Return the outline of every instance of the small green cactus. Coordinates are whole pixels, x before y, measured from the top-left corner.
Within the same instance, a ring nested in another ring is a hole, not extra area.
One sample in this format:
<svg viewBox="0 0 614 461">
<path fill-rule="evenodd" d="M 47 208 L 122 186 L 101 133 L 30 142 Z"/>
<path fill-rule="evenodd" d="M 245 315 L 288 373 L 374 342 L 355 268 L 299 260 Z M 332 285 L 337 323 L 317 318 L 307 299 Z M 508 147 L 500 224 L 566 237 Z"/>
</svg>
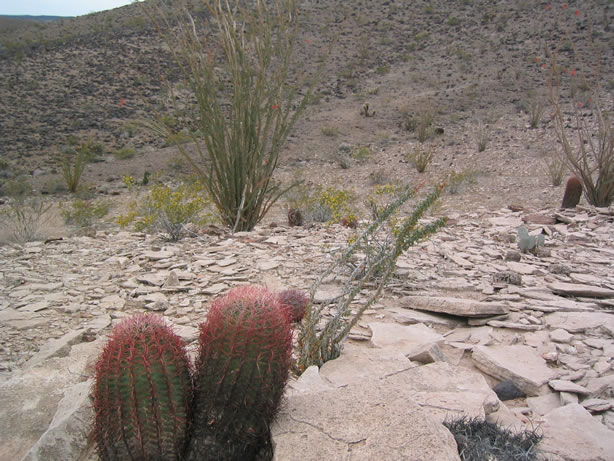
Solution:
<svg viewBox="0 0 614 461">
<path fill-rule="evenodd" d="M 530 235 L 527 229 L 522 226 L 518 228 L 518 245 L 520 249 L 523 253 L 531 252 L 535 253 L 539 247 L 543 246 L 545 242 L 545 238 L 544 234 L 540 234 L 536 236 Z"/>
</svg>

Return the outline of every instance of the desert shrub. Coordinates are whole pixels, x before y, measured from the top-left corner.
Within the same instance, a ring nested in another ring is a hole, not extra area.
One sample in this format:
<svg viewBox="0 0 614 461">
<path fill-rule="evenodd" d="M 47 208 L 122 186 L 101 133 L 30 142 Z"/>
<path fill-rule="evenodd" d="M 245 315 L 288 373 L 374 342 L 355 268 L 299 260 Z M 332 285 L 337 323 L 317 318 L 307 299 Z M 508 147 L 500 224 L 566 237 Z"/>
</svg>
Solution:
<svg viewBox="0 0 614 461">
<path fill-rule="evenodd" d="M 324 136 L 331 137 L 337 137 L 339 134 L 339 130 L 337 127 L 333 126 L 325 126 L 321 128 L 321 132 Z"/>
<path fill-rule="evenodd" d="M 444 421 L 444 425 L 448 428 L 453 435 L 457 443 L 460 456 L 462 461 L 483 461 L 487 460 L 508 461 L 534 461 L 539 459 L 537 446 L 543 437 L 535 431 L 527 431 L 513 432 L 498 425 L 478 418 L 471 418 L 464 416 L 457 419 Z"/>
<path fill-rule="evenodd" d="M 407 159 L 416 169 L 420 173 L 424 172 L 431 161 L 434 153 L 433 148 L 429 146 L 425 146 L 422 144 L 417 145 L 413 151 L 407 153 Z"/>
<path fill-rule="evenodd" d="M 447 175 L 446 180 L 446 190 L 449 194 L 454 195 L 459 193 L 462 189 L 465 184 L 470 184 L 475 182 L 475 178 L 477 175 L 477 171 L 470 169 L 459 171 L 453 170 Z"/>
<path fill-rule="evenodd" d="M 136 231 L 149 230 L 163 232 L 167 234 L 170 241 L 178 241 L 185 232 L 187 225 L 191 223 L 199 225 L 211 220 L 212 216 L 209 210 L 211 203 L 208 199 L 203 187 L 198 181 L 192 184 L 183 184 L 176 188 L 162 184 L 158 184 L 151 187 L 148 194 L 142 202 L 133 204 L 129 213 L 121 216 L 117 219 L 118 224 L 123 227 L 133 224 Z"/>
<path fill-rule="evenodd" d="M 545 105 L 543 99 L 534 92 L 530 92 L 528 99 L 526 103 L 527 108 L 527 112 L 529 116 L 529 125 L 531 129 L 537 128 L 542 119 L 545 109 Z"/>
<path fill-rule="evenodd" d="M 478 152 L 482 152 L 486 150 L 488 143 L 490 139 L 490 129 L 488 125 L 482 122 L 479 122 L 476 128 L 475 135 L 475 139 L 477 146 Z"/>
<path fill-rule="evenodd" d="M 359 163 L 363 163 L 367 161 L 371 157 L 372 153 L 371 149 L 367 146 L 359 146 L 352 149 L 351 153 L 351 157 L 357 161 Z"/>
<path fill-rule="evenodd" d="M 614 199 L 614 128 L 612 118 L 603 99 L 604 95 L 601 86 L 601 54 L 592 41 L 592 26 L 586 35 L 587 55 L 582 55 L 571 38 L 571 34 L 567 32 L 550 53 L 550 66 L 547 78 L 551 106 L 554 110 L 554 127 L 563 152 L 566 165 L 582 182 L 585 198 L 590 205 L 601 207 L 608 207 Z M 570 48 L 569 63 L 561 52 L 564 45 Z M 562 93 L 569 87 L 569 96 L 565 99 Z M 585 109 L 588 102 L 591 106 L 591 111 Z M 574 113 L 570 120 L 567 115 L 569 112 Z"/>
<path fill-rule="evenodd" d="M 3 190 L 8 198 L 7 206 L 0 210 L 0 220 L 10 231 L 12 239 L 18 243 L 23 243 L 34 240 L 40 237 L 42 229 L 49 220 L 51 216 L 50 211 L 53 205 L 52 203 L 47 203 L 38 195 L 34 194 L 33 190 L 28 182 L 24 180 L 13 180 L 8 182 L 4 185 Z"/>
<path fill-rule="evenodd" d="M 92 152 L 89 143 L 85 142 L 79 145 L 66 147 L 60 155 L 60 170 L 69 192 L 73 193 L 77 192 L 82 175 L 87 165 L 92 157 Z"/>
<path fill-rule="evenodd" d="M 333 223 L 341 223 L 344 218 L 351 218 L 356 216 L 356 211 L 352 204 L 356 195 L 350 190 L 337 189 L 333 187 L 308 187 L 304 185 L 300 185 L 292 190 L 287 197 L 288 209 L 296 210 L 300 210 L 306 224 L 316 222 L 332 224 Z"/>
<path fill-rule="evenodd" d="M 108 214 L 111 205 L 109 201 L 105 200 L 96 201 L 82 200 L 75 200 L 69 205 L 60 205 L 62 215 L 66 224 L 70 225 L 74 225 L 78 227 L 86 227 L 91 226 L 94 220 L 100 219 Z"/>
<path fill-rule="evenodd" d="M 551 181 L 552 186 L 558 187 L 557 186 L 561 185 L 563 178 L 567 168 L 565 163 L 558 155 L 552 155 L 551 158 L 544 160 L 545 166 Z"/>
<path fill-rule="evenodd" d="M 124 160 L 129 159 L 135 157 L 136 153 L 136 149 L 129 147 L 125 147 L 123 148 L 113 152 L 113 157 L 118 160 Z"/>
<path fill-rule="evenodd" d="M 198 154 L 192 155 L 178 143 L 177 148 L 197 173 L 219 215 L 221 222 L 235 231 L 252 230 L 284 192 L 272 179 L 280 152 L 291 130 L 309 102 L 327 59 L 322 59 L 314 73 L 294 68 L 291 57 L 298 39 L 298 8 L 295 0 L 256 1 L 248 4 L 239 0 L 224 2 L 203 0 L 210 17 L 201 23 L 191 12 L 188 3 L 175 2 L 170 9 L 149 11 L 149 15 L 168 46 L 176 63 L 197 103 L 198 110 L 181 112 L 171 86 L 170 90 L 175 112 L 183 113 L 190 126 L 200 127 L 201 138 L 191 133 Z M 149 126 L 167 138 L 177 131 L 160 117 Z M 290 84 L 290 72 L 299 80 Z"/>
<path fill-rule="evenodd" d="M 437 188 L 420 202 L 408 216 L 404 218 L 395 226 L 394 231 L 388 227 L 389 220 L 403 204 L 416 194 L 417 188 L 405 187 L 395 200 L 381 210 L 378 218 L 364 227 L 336 257 L 333 263 L 323 271 L 312 286 L 310 294 L 310 305 L 300 326 L 298 336 L 298 352 L 297 371 L 301 372 L 313 365 L 319 366 L 339 356 L 344 342 L 352 329 L 359 321 L 366 309 L 370 308 L 379 298 L 393 273 L 399 256 L 417 242 L 435 232 L 446 223 L 445 217 L 422 223 L 421 218 L 440 196 L 441 186 Z M 345 273 L 345 281 L 342 295 L 319 304 L 313 304 L 313 300 L 323 281 L 347 268 L 351 262 L 353 267 L 349 273 Z M 375 284 L 374 290 L 361 306 L 357 308 L 351 304 L 367 283 Z"/>
</svg>

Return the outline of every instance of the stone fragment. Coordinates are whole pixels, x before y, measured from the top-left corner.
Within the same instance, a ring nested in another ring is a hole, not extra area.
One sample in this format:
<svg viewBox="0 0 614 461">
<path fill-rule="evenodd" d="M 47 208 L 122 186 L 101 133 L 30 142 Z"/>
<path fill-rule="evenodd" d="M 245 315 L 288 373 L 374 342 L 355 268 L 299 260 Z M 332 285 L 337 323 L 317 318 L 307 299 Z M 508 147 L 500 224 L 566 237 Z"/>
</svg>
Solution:
<svg viewBox="0 0 614 461">
<path fill-rule="evenodd" d="M 580 333 L 601 331 L 610 336 L 614 337 L 614 315 L 601 312 L 556 312 L 545 316 L 545 323 L 552 329 L 563 329 L 571 333 Z"/>
<path fill-rule="evenodd" d="M 585 387 L 590 391 L 590 397 L 595 398 L 609 398 L 614 397 L 614 374 L 603 376 L 604 377 L 594 378 L 589 380 Z"/>
<path fill-rule="evenodd" d="M 336 388 L 328 380 L 324 379 L 317 366 L 314 365 L 309 367 L 295 380 L 289 380 L 286 392 L 286 396 L 298 393 L 316 393 L 325 390 L 330 390 Z M 335 362 L 335 360 L 324 363 L 324 366 L 329 363 Z M 404 356 L 403 359 L 407 360 Z"/>
<path fill-rule="evenodd" d="M 50 305 L 48 301 L 42 300 L 44 301 L 40 301 L 29 304 L 27 304 L 17 309 L 21 312 L 28 312 L 32 313 L 47 309 Z"/>
<path fill-rule="evenodd" d="M 326 390 L 313 394 L 306 393 L 290 395 L 272 427 L 272 442 L 274 450 L 274 461 L 300 461 L 306 459 L 306 453 L 312 460 L 337 460 L 346 459 L 350 450 L 352 461 L 370 461 L 378 459 L 394 460 L 409 459 L 429 459 L 445 461 L 460 461 L 454 437 L 412 399 L 410 387 L 392 385 L 385 380 L 370 380 L 338 389 Z"/>
<path fill-rule="evenodd" d="M 553 293 L 565 296 L 596 297 L 594 298 L 614 298 L 614 290 L 590 285 L 573 283 L 555 282 L 548 285 Z"/>
<path fill-rule="evenodd" d="M 152 261 L 158 261 L 170 258 L 174 256 L 174 252 L 166 250 L 161 250 L 159 251 L 147 251 L 143 253 L 143 256 L 148 259 Z"/>
<path fill-rule="evenodd" d="M 179 278 L 177 271 L 173 270 L 171 270 L 168 276 L 164 282 L 163 285 L 164 288 L 173 288 L 178 287 L 180 283 Z"/>
<path fill-rule="evenodd" d="M 555 393 L 548 393 L 543 395 L 535 397 L 528 397 L 526 401 L 528 406 L 535 414 L 540 415 L 544 415 L 557 408 L 561 406 L 561 401 L 559 395 Z"/>
<path fill-rule="evenodd" d="M 382 323 L 376 322 L 367 324 L 372 333 L 371 344 L 377 348 L 393 348 L 397 351 L 401 352 L 407 356 L 424 352 L 424 347 L 430 348 L 433 344 L 443 343 L 444 337 L 428 327 L 422 324 L 410 325 L 401 325 L 389 323 Z"/>
<path fill-rule="evenodd" d="M 571 334 L 566 330 L 559 328 L 550 332 L 550 339 L 554 342 L 562 343 L 566 344 L 570 343 L 573 337 L 573 335 Z"/>
<path fill-rule="evenodd" d="M 526 394 L 516 387 L 512 380 L 505 380 L 496 385 L 493 389 L 500 401 L 514 400 L 512 399 L 522 398 L 526 397 Z"/>
<path fill-rule="evenodd" d="M 403 353 L 399 351 L 388 349 L 377 349 L 358 346 L 351 343 L 346 343 L 343 351 L 340 357 L 334 360 L 329 361 L 323 364 L 320 369 L 320 374 L 322 378 L 338 387 L 357 382 L 370 378 L 381 378 L 416 366 Z"/>
<path fill-rule="evenodd" d="M 610 400 L 600 399 L 586 399 L 581 402 L 581 405 L 586 409 L 591 412 L 601 412 L 609 410 L 614 407 L 614 401 Z"/>
<path fill-rule="evenodd" d="M 521 390 L 529 396 L 536 396 L 548 391 L 544 387 L 554 376 L 554 372 L 547 366 L 545 361 L 536 350 L 529 346 L 517 345 L 509 346 L 478 346 L 473 349 L 472 360 L 479 369 L 492 376 L 501 380 L 510 380 Z"/>
<path fill-rule="evenodd" d="M 579 394 L 584 395 L 588 395 L 590 392 L 583 386 L 581 386 L 568 380 L 556 379 L 557 380 L 552 380 L 548 383 L 550 387 L 554 390 L 558 392 L 565 392 Z"/>
<path fill-rule="evenodd" d="M 419 346 L 415 349 L 410 352 L 407 356 L 409 360 L 425 364 L 442 361 L 448 361 L 446 356 L 436 342 L 431 344 L 426 344 Z"/>
<path fill-rule="evenodd" d="M 588 411 L 578 404 L 571 404 L 553 410 L 544 416 L 544 423 L 539 427 L 544 437 L 539 446 L 541 454 L 552 457 L 556 460 L 573 461 L 579 460 L 586 461 L 611 461 L 614 450 L 614 432 L 595 420 Z"/>
<path fill-rule="evenodd" d="M 455 317 L 451 317 L 444 314 L 429 313 L 406 308 L 396 307 L 392 307 L 390 308 L 386 308 L 386 311 L 391 312 L 392 317 L 397 323 L 405 325 L 421 323 L 428 326 L 435 325 L 443 326 L 451 328 L 458 326 L 461 322 L 461 320 Z"/>
<path fill-rule="evenodd" d="M 492 281 L 495 285 L 508 284 L 515 285 L 519 286 L 522 285 L 522 277 L 520 274 L 513 271 L 503 271 L 492 274 Z"/>
<path fill-rule="evenodd" d="M 479 317 L 506 314 L 508 311 L 507 307 L 503 304 L 491 302 L 483 302 L 460 298 L 448 297 L 412 296 L 400 298 L 399 302 L 401 306 L 409 308 L 449 314 L 464 317 Z"/>
<path fill-rule="evenodd" d="M 542 325 L 523 324 L 525 323 L 515 322 L 501 321 L 497 320 L 493 320 L 486 323 L 486 324 L 493 327 L 502 328 L 515 329 L 527 331 L 536 331 L 542 329 Z"/>
<path fill-rule="evenodd" d="M 229 288 L 228 287 L 225 283 L 216 283 L 214 284 L 206 287 L 201 290 L 203 294 L 212 295 L 216 295 Z"/>
<path fill-rule="evenodd" d="M 115 309 L 122 310 L 125 304 L 125 300 L 118 295 L 114 294 L 102 298 L 99 302 L 100 307 L 104 309 Z"/>
<path fill-rule="evenodd" d="M 135 280 L 145 284 L 157 287 L 161 287 L 165 282 L 167 278 L 167 275 L 163 273 L 149 273 L 151 274 L 138 275 Z"/>
<path fill-rule="evenodd" d="M 84 381 L 67 389 L 48 428 L 21 461 L 46 461 L 53 460 L 76 461 L 81 460 L 88 451 L 90 426 L 94 416 L 89 396 L 93 381 Z"/>
<path fill-rule="evenodd" d="M 84 328 L 78 330 L 70 331 L 61 337 L 47 342 L 41 349 L 24 364 L 23 369 L 27 369 L 37 365 L 52 357 L 63 357 L 68 355 L 72 346 L 83 341 Z"/>
<path fill-rule="evenodd" d="M 518 262 L 508 261 L 506 264 L 511 271 L 524 275 L 531 275 L 538 271 L 536 267 L 530 264 L 522 263 Z"/>
</svg>

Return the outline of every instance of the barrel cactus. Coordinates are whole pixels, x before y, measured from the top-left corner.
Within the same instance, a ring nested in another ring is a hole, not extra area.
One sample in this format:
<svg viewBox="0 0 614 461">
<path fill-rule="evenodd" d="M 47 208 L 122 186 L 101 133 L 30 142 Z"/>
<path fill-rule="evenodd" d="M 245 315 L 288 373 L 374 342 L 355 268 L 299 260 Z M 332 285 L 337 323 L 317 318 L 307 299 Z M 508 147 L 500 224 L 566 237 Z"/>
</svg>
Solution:
<svg viewBox="0 0 614 461">
<path fill-rule="evenodd" d="M 234 288 L 225 296 L 215 301 L 212 305 L 206 322 L 201 325 L 199 352 L 195 369 L 195 391 L 193 405 L 193 420 L 186 460 L 191 461 L 213 460 L 221 461 L 254 459 L 259 451 L 267 448 L 270 425 L 277 413 L 288 377 L 291 360 L 292 336 L 289 319 L 277 296 L 264 288 L 256 286 Z"/>
<path fill-rule="evenodd" d="M 96 364 L 95 377 L 92 394 L 95 419 L 92 436 L 96 443 L 101 461 L 164 461 L 182 459 L 190 416 L 189 406 L 192 394 L 191 366 L 181 340 L 159 316 L 152 314 L 138 314 L 122 322 L 115 327 L 108 342 Z"/>
<path fill-rule="evenodd" d="M 292 323 L 300 322 L 304 316 L 309 303 L 309 299 L 305 293 L 297 289 L 287 289 L 280 292 L 278 296 L 283 308 L 285 307 Z"/>
</svg>

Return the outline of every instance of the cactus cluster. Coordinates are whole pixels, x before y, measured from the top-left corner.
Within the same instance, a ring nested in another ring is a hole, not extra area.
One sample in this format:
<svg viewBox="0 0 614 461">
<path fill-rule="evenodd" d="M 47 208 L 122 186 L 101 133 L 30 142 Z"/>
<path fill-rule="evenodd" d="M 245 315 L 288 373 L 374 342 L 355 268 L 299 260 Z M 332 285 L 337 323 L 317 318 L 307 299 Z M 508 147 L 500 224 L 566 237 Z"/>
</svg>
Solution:
<svg viewBox="0 0 614 461">
<path fill-rule="evenodd" d="M 237 287 L 213 303 L 205 323 L 200 325 L 199 350 L 195 368 L 191 366 L 183 343 L 164 322 L 162 318 L 153 314 L 140 314 L 122 322 L 115 328 L 96 365 L 96 375 L 92 394 L 95 412 L 93 436 L 102 461 L 201 460 L 232 461 L 255 459 L 269 444 L 269 427 L 278 411 L 291 364 L 292 334 L 288 306 L 282 303 L 282 297 L 258 286 Z M 289 300 L 299 300 L 298 295 Z"/>
</svg>

